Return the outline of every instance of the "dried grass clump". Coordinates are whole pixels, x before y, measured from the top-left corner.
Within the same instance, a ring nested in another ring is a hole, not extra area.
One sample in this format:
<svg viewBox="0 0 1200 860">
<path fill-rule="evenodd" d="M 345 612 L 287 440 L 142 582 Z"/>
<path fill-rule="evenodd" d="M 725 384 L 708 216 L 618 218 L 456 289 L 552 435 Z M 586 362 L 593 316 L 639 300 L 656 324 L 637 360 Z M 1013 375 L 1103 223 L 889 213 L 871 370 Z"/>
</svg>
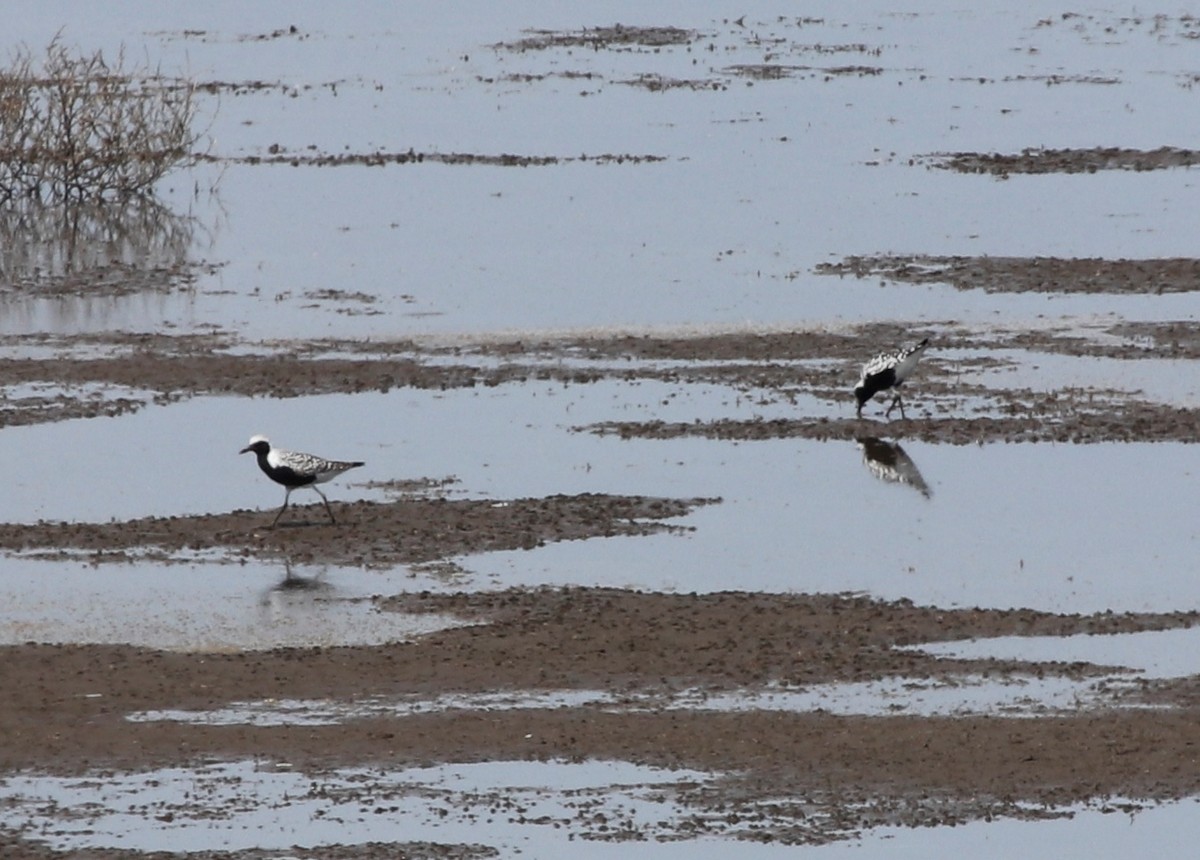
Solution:
<svg viewBox="0 0 1200 860">
<path fill-rule="evenodd" d="M 193 128 L 196 117 L 193 83 L 163 76 L 159 70 L 144 65 L 128 69 L 123 49 L 110 64 L 99 51 L 91 55 L 74 54 L 56 38 L 50 43 L 40 64 L 27 48 L 17 49 L 8 68 L 0 72 L 0 200 L 27 197 L 49 202 L 122 199 L 150 193 L 155 183 L 171 169 L 193 163 L 193 148 L 200 136 Z"/>
</svg>

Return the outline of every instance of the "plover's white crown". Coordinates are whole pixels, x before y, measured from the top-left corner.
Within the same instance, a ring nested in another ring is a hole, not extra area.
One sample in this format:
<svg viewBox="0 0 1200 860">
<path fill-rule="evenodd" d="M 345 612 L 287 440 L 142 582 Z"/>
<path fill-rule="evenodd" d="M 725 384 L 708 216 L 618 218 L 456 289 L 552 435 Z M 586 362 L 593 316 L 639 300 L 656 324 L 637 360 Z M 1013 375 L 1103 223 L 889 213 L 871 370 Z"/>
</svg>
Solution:
<svg viewBox="0 0 1200 860">
<path fill-rule="evenodd" d="M 260 441 L 269 443 L 269 439 L 265 435 L 261 434 L 256 434 L 252 436 L 251 435 L 248 445 L 253 445 Z"/>
</svg>

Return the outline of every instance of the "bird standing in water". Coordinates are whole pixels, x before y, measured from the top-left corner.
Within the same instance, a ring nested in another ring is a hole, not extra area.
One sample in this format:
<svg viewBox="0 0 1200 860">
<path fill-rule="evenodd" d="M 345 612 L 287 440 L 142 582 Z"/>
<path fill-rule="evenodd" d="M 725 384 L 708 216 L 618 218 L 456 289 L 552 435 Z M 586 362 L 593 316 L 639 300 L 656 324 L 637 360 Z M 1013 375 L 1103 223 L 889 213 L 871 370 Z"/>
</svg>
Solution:
<svg viewBox="0 0 1200 860">
<path fill-rule="evenodd" d="M 268 439 L 261 435 L 254 435 L 238 454 L 252 452 L 256 454 L 258 465 L 269 478 L 285 487 L 285 501 L 272 523 L 272 528 L 288 506 L 291 490 L 302 487 L 310 487 L 320 495 L 332 524 L 337 524 L 324 493 L 315 485 L 326 482 L 350 469 L 364 465 L 362 461 L 331 461 L 308 454 L 272 448 Z"/>
<path fill-rule="evenodd" d="M 862 408 L 875 394 L 893 388 L 894 395 L 891 403 L 884 416 L 889 416 L 894 408 L 899 405 L 902 417 L 906 418 L 900 388 L 916 367 L 929 344 L 929 339 L 925 338 L 913 347 L 879 354 L 866 363 L 862 369 L 860 379 L 854 390 L 857 403 L 856 417 L 861 419 Z"/>
</svg>

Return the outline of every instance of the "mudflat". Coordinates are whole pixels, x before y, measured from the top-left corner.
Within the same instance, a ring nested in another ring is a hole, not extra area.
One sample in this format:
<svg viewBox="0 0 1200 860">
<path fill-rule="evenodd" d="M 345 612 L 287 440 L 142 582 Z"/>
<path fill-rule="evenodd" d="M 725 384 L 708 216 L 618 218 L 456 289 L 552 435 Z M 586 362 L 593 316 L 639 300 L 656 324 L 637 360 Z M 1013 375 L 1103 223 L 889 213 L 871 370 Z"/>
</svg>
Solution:
<svg viewBox="0 0 1200 860">
<path fill-rule="evenodd" d="M 884 681 L 953 684 L 968 678 L 1100 678 L 1106 666 L 937 658 L 909 647 L 924 643 L 997 636 L 1127 632 L 1192 626 L 1198 613 L 1063 615 L 1026 610 L 945 609 L 845 595 L 726 593 L 698 594 L 578 587 L 450 593 L 384 593 L 370 598 L 379 612 L 454 616 L 461 624 L 407 641 L 379 645 L 214 653 L 180 653 L 114 645 L 19 645 L 6 647 L 0 666 L 0 766 L 6 771 L 88 776 L 251 759 L 283 762 L 300 772 L 507 760 L 613 760 L 717 774 L 703 789 L 680 790 L 687 820 L 652 833 L 573 823 L 591 838 L 680 838 L 709 833 L 785 842 L 820 842 L 883 823 L 927 824 L 1043 814 L 1036 809 L 1108 798 L 1178 799 L 1200 790 L 1194 755 L 1200 740 L 1194 688 L 1167 683 L 1123 690 L 1103 707 L 1022 715 L 846 715 L 818 710 L 708 707 L 720 697 L 799 691 L 826 684 Z M 834 400 L 879 329 L 833 332 L 716 335 L 691 338 L 624 337 L 444 346 L 375 345 L 359 358 L 321 356 L 346 344 L 223 356 L 217 340 L 116 338 L 91 360 L 0 361 L 0 383 L 32 378 L 123 385 L 175 399 L 221 393 L 305 394 L 395 386 L 506 385 L 555 372 L 570 386 L 646 373 L 774 391 L 782 399 L 802 389 Z M 446 563 L 462 555 L 688 527 L 685 513 L 722 500 L 588 494 L 503 500 L 443 498 L 400 489 L 394 502 L 335 503 L 340 525 L 329 525 L 319 505 L 298 505 L 272 530 L 269 511 L 236 511 L 102 523 L 0 524 L 0 548 L 54 560 L 81 557 L 116 565 L 147 557 L 168 561 L 204 549 L 221 565 L 262 558 L 361 567 Z M 1065 430 L 1010 389 L 987 392 L 1011 406 L 1006 418 L 955 415 L 953 367 L 932 354 L 910 396 L 910 418 L 891 422 L 845 418 L 683 425 L 579 426 L 574 433 L 700 433 L 751 439 L 767 435 L 868 435 L 883 426 L 893 438 L 999 442 L 1009 438 L 1055 438 Z M 1102 438 L 1176 438 L 1189 414 L 1162 415 L 1130 395 L 1056 404 L 1071 432 Z M 136 718 L 147 713 L 207 712 L 258 702 L 307 700 L 343 705 L 345 716 L 313 725 Z M 301 852 L 301 856 L 489 856 L 488 846 L 371 844 Z M 62 857 L 17 826 L 0 842 L 23 856 Z M 1111 348 L 1047 331 L 1036 346 L 1080 354 Z M 500 695 L 532 702 L 518 708 L 446 707 L 439 701 Z M 1002 335 L 946 329 L 936 333 L 943 343 L 980 347 Z M 41 403 L 16 403 L 7 415 L 11 423 L 52 420 Z M 537 696 L 601 696 L 576 704 L 537 704 Z M 585 369 L 556 361 L 566 354 L 595 360 Z M 395 700 L 408 709 L 355 706 Z M 269 857 L 253 850 L 211 856 Z M 116 850 L 90 852 L 89 857 L 129 856 Z M 796 360 L 823 357 L 810 371 Z M 1175 332 L 1178 350 L 1195 348 Z"/>
</svg>

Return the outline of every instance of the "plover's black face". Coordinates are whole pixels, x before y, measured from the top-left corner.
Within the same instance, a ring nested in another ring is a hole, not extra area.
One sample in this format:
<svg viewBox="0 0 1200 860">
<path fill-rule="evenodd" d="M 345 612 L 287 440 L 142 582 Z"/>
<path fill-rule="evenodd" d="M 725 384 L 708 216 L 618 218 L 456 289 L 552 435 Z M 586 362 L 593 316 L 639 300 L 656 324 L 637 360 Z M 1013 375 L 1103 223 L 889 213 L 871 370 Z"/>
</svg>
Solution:
<svg viewBox="0 0 1200 860">
<path fill-rule="evenodd" d="M 239 451 L 239 455 L 249 452 L 253 452 L 257 455 L 264 455 L 270 452 L 270 446 L 269 442 L 265 437 L 259 436 L 252 437 L 248 445 Z"/>
</svg>

